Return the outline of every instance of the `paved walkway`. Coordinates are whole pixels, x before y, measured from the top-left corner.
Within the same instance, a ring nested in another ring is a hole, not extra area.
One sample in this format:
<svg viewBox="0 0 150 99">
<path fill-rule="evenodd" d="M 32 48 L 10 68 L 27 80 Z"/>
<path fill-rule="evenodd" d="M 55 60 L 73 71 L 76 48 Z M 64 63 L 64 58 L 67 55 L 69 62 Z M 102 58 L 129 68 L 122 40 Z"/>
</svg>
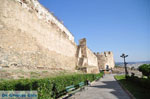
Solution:
<svg viewBox="0 0 150 99">
<path fill-rule="evenodd" d="M 111 74 L 108 74 L 104 76 L 105 77 L 100 80 L 94 83 L 89 87 L 86 87 L 85 90 L 78 92 L 76 94 L 69 98 L 70 99 L 130 99 L 130 98 L 126 92 L 122 89 L 118 83 L 114 78 L 113 76 L 115 75 Z"/>
</svg>

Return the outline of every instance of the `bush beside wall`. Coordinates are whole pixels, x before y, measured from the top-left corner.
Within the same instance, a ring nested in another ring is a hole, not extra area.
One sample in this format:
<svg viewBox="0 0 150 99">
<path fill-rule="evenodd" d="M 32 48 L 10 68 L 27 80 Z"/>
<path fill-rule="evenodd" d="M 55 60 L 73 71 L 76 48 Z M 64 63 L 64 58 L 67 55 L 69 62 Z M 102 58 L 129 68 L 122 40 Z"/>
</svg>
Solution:
<svg viewBox="0 0 150 99">
<path fill-rule="evenodd" d="M 74 85 L 78 85 L 78 83 L 83 82 L 84 82 L 88 79 L 89 81 L 93 81 L 97 79 L 98 76 L 98 78 L 102 77 L 103 73 L 99 73 L 101 74 L 82 74 L 68 75 L 60 76 L 53 78 L 34 79 L 24 79 L 16 80 L 4 81 L 0 82 L 0 90 L 11 91 L 11 90 L 15 91 L 19 91 L 34 90 L 38 91 L 38 98 L 41 99 L 52 99 L 56 97 L 55 95 L 58 93 L 59 93 L 66 89 L 64 88 L 67 86 Z"/>
</svg>

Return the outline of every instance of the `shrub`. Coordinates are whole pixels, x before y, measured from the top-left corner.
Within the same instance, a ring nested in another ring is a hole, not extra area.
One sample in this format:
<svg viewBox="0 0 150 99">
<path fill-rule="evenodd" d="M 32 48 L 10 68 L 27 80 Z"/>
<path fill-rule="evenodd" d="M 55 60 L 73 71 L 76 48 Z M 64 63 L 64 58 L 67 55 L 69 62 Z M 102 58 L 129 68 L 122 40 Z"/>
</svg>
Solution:
<svg viewBox="0 0 150 99">
<path fill-rule="evenodd" d="M 103 72 L 99 74 L 82 74 L 68 75 L 60 76 L 52 78 L 35 79 L 24 79 L 16 80 L 4 81 L 0 82 L 0 90 L 6 90 L 4 91 L 13 90 L 19 90 L 17 91 L 22 90 L 22 91 L 27 90 L 34 90 L 38 91 L 38 98 L 41 99 L 52 99 L 56 98 L 56 95 L 66 89 L 64 88 L 67 86 L 73 85 L 77 86 L 79 82 L 85 82 L 88 78 L 88 80 L 92 81 L 98 78 L 102 77 L 103 73 Z"/>
<path fill-rule="evenodd" d="M 147 89 L 150 89 L 150 79 L 143 78 L 139 78 L 135 76 L 127 76 L 126 80 L 127 78 L 127 81 L 133 82 L 133 83 L 138 85 Z"/>
<path fill-rule="evenodd" d="M 148 77 L 149 79 L 150 77 L 150 64 L 144 64 L 142 65 L 138 67 L 140 68 L 138 68 L 140 72 L 142 72 L 143 75 Z"/>
</svg>

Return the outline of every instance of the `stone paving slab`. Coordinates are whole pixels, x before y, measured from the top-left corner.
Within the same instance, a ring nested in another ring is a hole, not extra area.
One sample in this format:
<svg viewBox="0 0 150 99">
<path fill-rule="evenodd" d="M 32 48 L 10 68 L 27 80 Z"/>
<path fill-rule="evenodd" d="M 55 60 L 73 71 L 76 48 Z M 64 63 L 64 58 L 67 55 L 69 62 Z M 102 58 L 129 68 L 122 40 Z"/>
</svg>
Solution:
<svg viewBox="0 0 150 99">
<path fill-rule="evenodd" d="M 102 79 L 92 84 L 91 86 L 85 87 L 85 90 L 78 92 L 76 94 L 69 98 L 70 99 L 130 99 L 129 95 L 125 92 L 114 78 L 114 75 L 112 74 L 106 74 Z"/>
</svg>

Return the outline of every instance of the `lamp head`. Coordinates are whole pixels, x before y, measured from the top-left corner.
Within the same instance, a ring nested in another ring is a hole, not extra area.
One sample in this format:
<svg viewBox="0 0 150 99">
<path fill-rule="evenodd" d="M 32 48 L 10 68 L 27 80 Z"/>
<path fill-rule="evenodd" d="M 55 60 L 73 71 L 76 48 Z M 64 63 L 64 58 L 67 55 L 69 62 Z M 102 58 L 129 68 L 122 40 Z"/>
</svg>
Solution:
<svg viewBox="0 0 150 99">
<path fill-rule="evenodd" d="M 125 57 L 125 56 L 124 52 L 120 57 Z"/>
</svg>

